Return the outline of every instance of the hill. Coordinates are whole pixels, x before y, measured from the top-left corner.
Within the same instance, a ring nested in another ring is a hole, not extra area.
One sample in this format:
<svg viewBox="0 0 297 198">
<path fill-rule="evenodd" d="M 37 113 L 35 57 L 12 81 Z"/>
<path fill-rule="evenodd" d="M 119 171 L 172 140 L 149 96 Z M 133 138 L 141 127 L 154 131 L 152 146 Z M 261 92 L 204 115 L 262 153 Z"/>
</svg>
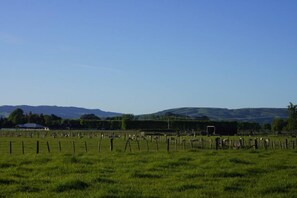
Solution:
<svg viewBox="0 0 297 198">
<path fill-rule="evenodd" d="M 103 111 L 99 109 L 90 109 L 75 107 L 69 107 L 49 106 L 30 106 L 26 105 L 12 106 L 4 105 L 6 106 L 0 106 L 0 116 L 7 116 L 13 111 L 17 108 L 21 108 L 25 113 L 27 113 L 31 112 L 37 114 L 51 115 L 52 114 L 56 115 L 65 119 L 75 119 L 80 118 L 81 115 L 86 114 L 94 114 L 99 117 L 110 117 L 122 115 L 119 113 Z"/>
<path fill-rule="evenodd" d="M 288 113 L 286 108 L 247 108 L 237 109 L 215 108 L 194 108 L 189 107 L 185 108 L 182 108 L 170 109 L 158 112 L 152 115 L 164 115 L 167 113 L 179 114 L 180 115 L 192 117 L 192 118 L 206 116 L 212 120 L 219 120 L 248 122 L 269 123 L 271 123 L 274 118 L 286 118 L 288 117 Z"/>
</svg>

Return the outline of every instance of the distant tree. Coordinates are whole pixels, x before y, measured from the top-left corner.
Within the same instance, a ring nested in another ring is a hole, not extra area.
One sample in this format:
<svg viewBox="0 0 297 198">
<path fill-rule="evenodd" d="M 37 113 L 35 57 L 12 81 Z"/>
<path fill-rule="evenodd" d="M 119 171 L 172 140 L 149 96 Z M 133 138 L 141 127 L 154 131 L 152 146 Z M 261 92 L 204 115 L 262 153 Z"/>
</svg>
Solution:
<svg viewBox="0 0 297 198">
<path fill-rule="evenodd" d="M 271 131 L 271 124 L 267 123 L 263 125 L 263 129 L 269 131 Z"/>
<path fill-rule="evenodd" d="M 26 120 L 23 110 L 19 108 L 16 109 L 12 112 L 10 114 L 8 118 L 9 122 L 10 120 L 13 125 L 22 124 L 26 122 Z"/>
<path fill-rule="evenodd" d="M 123 114 L 122 117 L 122 125 L 121 126 L 122 130 L 126 130 L 127 128 L 127 121 L 135 120 L 134 119 L 134 115 L 132 114 Z"/>
<path fill-rule="evenodd" d="M 288 106 L 288 124 L 287 129 L 290 130 L 297 130 L 297 105 L 295 105 L 290 102 L 290 104 Z"/>
<path fill-rule="evenodd" d="M 59 128 L 61 124 L 62 120 L 62 118 L 57 116 L 53 114 L 49 115 L 44 115 L 44 125 L 52 128 Z"/>
<path fill-rule="evenodd" d="M 275 118 L 272 122 L 272 129 L 274 132 L 281 133 L 285 127 L 286 127 L 287 123 L 284 119 L 279 118 Z"/>
<path fill-rule="evenodd" d="M 85 115 L 81 115 L 80 119 L 83 120 L 100 120 L 100 118 L 94 114 L 83 114 Z"/>
</svg>

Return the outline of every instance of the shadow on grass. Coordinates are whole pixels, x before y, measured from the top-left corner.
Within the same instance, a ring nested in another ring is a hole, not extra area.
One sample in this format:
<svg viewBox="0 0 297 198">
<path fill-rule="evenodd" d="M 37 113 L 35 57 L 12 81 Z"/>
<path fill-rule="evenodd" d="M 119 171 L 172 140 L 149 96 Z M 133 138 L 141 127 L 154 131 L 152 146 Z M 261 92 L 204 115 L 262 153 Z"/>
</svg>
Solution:
<svg viewBox="0 0 297 198">
<path fill-rule="evenodd" d="M 294 187 L 294 186 L 289 184 L 283 185 L 285 184 L 279 184 L 281 185 L 274 186 L 270 186 L 266 188 L 261 192 L 264 194 L 274 194 L 274 195 L 278 193 L 285 193 L 289 192 L 289 189 Z"/>
<path fill-rule="evenodd" d="M 18 192 L 26 192 L 30 193 L 39 192 L 41 191 L 41 189 L 34 187 L 26 185 L 20 185 L 22 186 L 18 186 L 17 189 Z"/>
<path fill-rule="evenodd" d="M 12 184 L 17 183 L 15 180 L 7 179 L 0 179 L 0 185 L 8 185 Z"/>
<path fill-rule="evenodd" d="M 17 165 L 13 164 L 5 163 L 0 163 L 0 168 L 4 168 L 2 169 L 7 168 L 14 167 Z"/>
<path fill-rule="evenodd" d="M 201 185 L 187 184 L 183 184 L 185 185 L 182 185 L 176 188 L 175 191 L 181 192 L 189 190 L 196 190 L 203 189 L 203 186 Z"/>
<path fill-rule="evenodd" d="M 148 173 L 136 172 L 135 172 L 131 174 L 131 177 L 136 178 L 142 178 L 157 179 L 163 177 L 160 175 Z"/>
<path fill-rule="evenodd" d="M 246 174 L 239 172 L 216 172 L 218 173 L 214 173 L 213 176 L 214 177 L 227 178 L 232 177 L 230 178 L 237 177 L 242 177 L 246 176 Z"/>
<path fill-rule="evenodd" d="M 116 182 L 114 180 L 106 178 L 99 177 L 99 178 L 94 179 L 93 182 L 98 183 L 111 184 L 115 184 Z"/>
<path fill-rule="evenodd" d="M 80 180 L 71 180 L 73 181 L 68 181 L 60 184 L 58 185 L 57 186 L 55 189 L 56 192 L 62 192 L 72 190 L 83 190 L 87 188 L 88 186 L 89 188 L 89 184 Z"/>
<path fill-rule="evenodd" d="M 254 164 L 256 164 L 245 160 L 244 160 L 236 158 L 233 158 L 229 159 L 230 162 L 236 164 L 249 165 Z"/>
</svg>

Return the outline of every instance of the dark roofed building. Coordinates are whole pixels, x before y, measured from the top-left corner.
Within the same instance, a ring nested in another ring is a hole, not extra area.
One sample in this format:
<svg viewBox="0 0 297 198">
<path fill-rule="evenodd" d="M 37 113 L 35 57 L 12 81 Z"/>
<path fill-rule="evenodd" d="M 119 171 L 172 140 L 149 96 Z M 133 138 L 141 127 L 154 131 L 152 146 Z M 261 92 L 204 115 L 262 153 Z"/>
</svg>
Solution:
<svg viewBox="0 0 297 198">
<path fill-rule="evenodd" d="M 39 124 L 33 123 L 27 123 L 25 124 L 21 124 L 17 125 L 18 128 L 23 129 L 44 129 L 45 130 L 49 128 L 43 126 Z"/>
</svg>

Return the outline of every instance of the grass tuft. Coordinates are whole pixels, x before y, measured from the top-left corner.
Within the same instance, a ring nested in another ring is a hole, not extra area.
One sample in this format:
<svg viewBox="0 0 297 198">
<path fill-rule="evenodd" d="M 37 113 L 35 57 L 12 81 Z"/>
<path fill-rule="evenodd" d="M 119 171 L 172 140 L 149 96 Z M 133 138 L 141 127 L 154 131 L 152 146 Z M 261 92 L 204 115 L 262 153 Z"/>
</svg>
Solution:
<svg viewBox="0 0 297 198">
<path fill-rule="evenodd" d="M 93 182 L 98 183 L 113 184 L 117 183 L 114 181 L 114 180 L 106 178 L 99 177 L 99 178 L 94 179 Z"/>
<path fill-rule="evenodd" d="M 0 163 L 0 168 L 4 168 L 2 169 L 7 168 L 14 167 L 17 165 L 13 164 L 5 163 Z"/>
<path fill-rule="evenodd" d="M 236 164 L 240 164 L 247 165 L 254 164 L 254 163 L 244 160 L 236 158 L 231 158 L 229 161 L 232 163 Z"/>
<path fill-rule="evenodd" d="M 221 177 L 225 178 L 232 177 L 230 178 L 237 177 L 244 177 L 245 175 L 244 173 L 236 172 L 217 172 L 219 173 L 214 173 L 213 176 L 216 177 Z"/>
<path fill-rule="evenodd" d="M 71 180 L 73 181 L 68 181 L 60 184 L 56 187 L 55 191 L 58 192 L 62 192 L 72 190 L 83 190 L 87 188 L 88 186 L 89 188 L 89 184 L 86 183 L 80 180 Z"/>
<path fill-rule="evenodd" d="M 182 185 L 175 189 L 180 192 L 181 192 L 189 190 L 194 190 L 201 189 L 204 187 L 200 185 L 189 184 L 185 184 L 183 185 Z"/>
<path fill-rule="evenodd" d="M 16 181 L 15 180 L 7 179 L 0 179 L 0 185 L 8 185 L 16 183 Z"/>
<path fill-rule="evenodd" d="M 146 173 L 135 172 L 131 174 L 131 177 L 136 178 L 149 178 L 154 179 L 161 178 L 161 175 Z"/>
<path fill-rule="evenodd" d="M 22 185 L 17 187 L 17 191 L 22 192 L 35 193 L 33 192 L 38 192 L 42 191 L 38 188 L 26 185 Z"/>
</svg>

